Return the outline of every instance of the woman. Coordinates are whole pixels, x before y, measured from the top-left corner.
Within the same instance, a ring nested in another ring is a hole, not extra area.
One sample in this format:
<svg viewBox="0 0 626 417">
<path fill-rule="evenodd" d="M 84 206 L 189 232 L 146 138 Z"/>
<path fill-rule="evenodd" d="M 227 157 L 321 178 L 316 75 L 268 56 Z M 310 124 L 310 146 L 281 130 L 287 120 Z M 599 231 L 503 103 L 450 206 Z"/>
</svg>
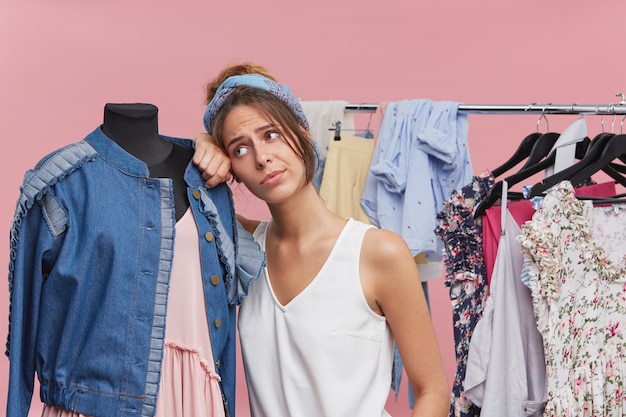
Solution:
<svg viewBox="0 0 626 417">
<path fill-rule="evenodd" d="M 398 347 L 416 399 L 412 416 L 445 416 L 448 411 L 449 392 L 434 332 L 414 260 L 405 242 L 396 234 L 338 216 L 326 208 L 311 182 L 316 163 L 316 152 L 308 131 L 308 123 L 297 100 L 287 87 L 259 74 L 231 76 L 220 85 L 205 112 L 205 128 L 229 158 L 233 177 L 244 184 L 253 194 L 267 203 L 271 214 L 271 221 L 261 222 L 238 218 L 267 253 L 265 276 L 252 283 L 240 309 L 239 328 L 251 407 L 253 416 L 386 416 L 384 409 L 391 381 L 394 340 Z M 198 137 L 197 142 L 210 139 Z"/>
</svg>

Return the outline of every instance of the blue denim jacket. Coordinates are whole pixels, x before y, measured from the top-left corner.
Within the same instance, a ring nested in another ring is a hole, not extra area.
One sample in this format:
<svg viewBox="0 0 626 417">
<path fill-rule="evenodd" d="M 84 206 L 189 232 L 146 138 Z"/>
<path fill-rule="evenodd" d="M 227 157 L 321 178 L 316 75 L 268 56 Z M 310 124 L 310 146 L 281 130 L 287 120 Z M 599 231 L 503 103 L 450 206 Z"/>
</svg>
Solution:
<svg viewBox="0 0 626 417">
<path fill-rule="evenodd" d="M 101 416 L 153 416 L 159 386 L 169 280 L 172 262 L 175 219 L 171 179 L 150 178 L 147 166 L 123 150 L 98 128 L 83 140 L 52 153 L 26 173 L 11 230 L 9 278 L 10 300 L 10 324 L 7 345 L 10 367 L 7 416 L 27 416 L 33 391 L 34 373 L 38 374 L 43 402 L 88 415 Z M 247 287 L 246 280 L 257 278 L 264 261 L 262 253 L 246 243 L 244 249 L 250 273 L 238 282 L 246 270 L 236 263 L 241 247 L 231 195 L 226 184 L 207 190 L 198 170 L 190 164 L 185 173 L 190 204 L 199 232 L 204 293 L 215 366 L 220 375 L 226 411 L 234 417 L 235 395 L 235 333 L 236 305 Z M 184 146 L 193 147 L 191 140 L 167 138 Z"/>
</svg>

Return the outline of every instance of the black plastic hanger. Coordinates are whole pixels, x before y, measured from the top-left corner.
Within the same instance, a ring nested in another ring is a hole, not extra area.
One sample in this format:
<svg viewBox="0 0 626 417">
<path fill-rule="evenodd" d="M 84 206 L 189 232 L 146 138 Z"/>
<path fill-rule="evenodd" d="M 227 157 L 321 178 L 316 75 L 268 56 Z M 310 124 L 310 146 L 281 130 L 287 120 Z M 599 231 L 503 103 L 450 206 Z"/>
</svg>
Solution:
<svg viewBox="0 0 626 417">
<path fill-rule="evenodd" d="M 551 140 L 549 136 L 547 137 L 539 131 L 539 127 L 542 120 L 545 120 L 548 132 L 550 131 L 549 122 L 545 114 L 545 108 L 544 108 L 539 119 L 537 121 L 537 128 L 536 132 L 527 135 L 521 142 L 514 154 L 504 163 L 490 172 L 494 178 L 503 174 L 524 160 L 527 159 L 526 163 L 522 169 L 537 162 L 544 157 L 548 153 L 550 149 L 547 149 L 547 143 Z"/>
<path fill-rule="evenodd" d="M 601 133 L 592 140 L 587 154 L 580 160 L 576 163 L 544 179 L 540 182 L 534 185 L 530 190 L 529 197 L 534 197 L 540 195 L 550 188 L 564 180 L 568 180 L 575 185 L 582 183 L 598 170 L 602 170 L 612 177 L 622 185 L 626 185 L 626 178 L 622 175 L 626 167 L 616 164 L 610 162 L 617 158 L 626 158 L 626 152 L 621 152 L 614 143 L 611 148 L 607 149 L 616 136 L 622 136 L 622 139 L 616 142 L 626 142 L 624 135 L 616 135 L 612 133 Z M 626 149 L 626 143 L 623 143 L 624 148 Z"/>
<path fill-rule="evenodd" d="M 549 132 L 541 135 L 535 143 L 526 162 L 520 171 L 505 178 L 509 188 L 518 183 L 553 165 L 556 157 L 556 152 L 549 153 L 560 135 L 559 133 Z M 502 190 L 503 182 L 498 180 L 489 191 L 486 196 L 478 205 L 474 211 L 474 219 L 484 215 L 486 210 L 493 205 L 502 197 Z M 582 156 L 586 151 L 590 141 L 588 138 L 576 144 L 576 154 Z M 521 193 L 508 191 L 508 196 L 511 200 L 524 198 Z"/>
<path fill-rule="evenodd" d="M 533 132 L 525 137 L 522 141 L 519 146 L 509 160 L 508 160 L 501 165 L 491 171 L 492 175 L 495 177 L 497 177 L 514 167 L 525 159 L 529 157 L 532 149 L 536 142 L 542 134 L 539 132 Z"/>
<path fill-rule="evenodd" d="M 521 168 L 520 172 L 538 163 L 550 154 L 550 152 L 559 138 L 560 133 L 552 132 L 548 132 L 541 135 L 536 141 L 532 148 L 529 156 L 525 163 Z M 509 182 L 509 186 L 510 185 L 516 184 Z M 524 177 L 519 180 L 527 178 L 528 177 Z"/>
<path fill-rule="evenodd" d="M 576 198 L 580 200 L 590 200 L 595 205 L 619 204 L 626 203 L 626 193 L 621 193 L 623 194 L 619 194 L 612 196 L 608 197 L 588 196 L 581 196 L 577 195 Z"/>
<path fill-rule="evenodd" d="M 602 151 L 602 153 L 598 159 L 574 174 L 571 179 L 572 184 L 578 184 L 591 177 L 595 173 L 601 170 L 605 170 L 606 167 L 610 167 L 609 163 L 616 159 L 619 159 L 626 156 L 626 134 L 620 134 L 610 137 L 608 140 Z M 626 185 L 626 177 L 620 176 L 623 180 L 622 185 Z M 620 181 L 618 177 L 614 179 Z"/>
</svg>

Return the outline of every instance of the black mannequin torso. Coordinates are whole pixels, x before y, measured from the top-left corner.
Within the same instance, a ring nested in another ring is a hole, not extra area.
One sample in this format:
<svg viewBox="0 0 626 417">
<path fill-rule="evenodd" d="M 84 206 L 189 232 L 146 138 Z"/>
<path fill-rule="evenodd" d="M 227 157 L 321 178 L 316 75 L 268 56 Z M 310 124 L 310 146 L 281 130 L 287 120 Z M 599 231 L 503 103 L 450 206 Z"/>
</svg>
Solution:
<svg viewBox="0 0 626 417">
<path fill-rule="evenodd" d="M 189 206 L 186 193 L 187 186 L 184 180 L 184 172 L 193 154 L 193 150 L 178 146 L 158 135 L 158 108 L 150 104 L 110 104 L 105 105 L 102 129 L 104 134 L 133 156 L 146 163 L 152 177 L 172 179 L 175 204 L 176 221 L 180 219 Z"/>
</svg>

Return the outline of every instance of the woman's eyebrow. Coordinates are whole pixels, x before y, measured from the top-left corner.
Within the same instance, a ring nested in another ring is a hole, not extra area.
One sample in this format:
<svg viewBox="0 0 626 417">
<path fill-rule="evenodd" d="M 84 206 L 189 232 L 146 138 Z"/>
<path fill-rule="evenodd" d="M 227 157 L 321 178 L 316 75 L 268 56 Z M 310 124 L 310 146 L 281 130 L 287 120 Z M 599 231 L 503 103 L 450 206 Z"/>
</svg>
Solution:
<svg viewBox="0 0 626 417">
<path fill-rule="evenodd" d="M 268 123 L 268 124 L 260 126 L 253 131 L 257 133 L 270 129 L 280 129 L 279 126 L 274 123 Z M 235 145 L 239 142 L 244 140 L 245 136 L 246 135 L 241 135 L 236 137 L 235 137 L 227 143 L 225 147 L 225 148 L 230 150 L 231 146 Z"/>
<path fill-rule="evenodd" d="M 255 133 L 266 130 L 272 128 L 278 128 L 278 126 L 276 124 L 272 123 L 268 123 L 267 125 L 261 126 L 256 129 L 255 128 Z"/>
</svg>

